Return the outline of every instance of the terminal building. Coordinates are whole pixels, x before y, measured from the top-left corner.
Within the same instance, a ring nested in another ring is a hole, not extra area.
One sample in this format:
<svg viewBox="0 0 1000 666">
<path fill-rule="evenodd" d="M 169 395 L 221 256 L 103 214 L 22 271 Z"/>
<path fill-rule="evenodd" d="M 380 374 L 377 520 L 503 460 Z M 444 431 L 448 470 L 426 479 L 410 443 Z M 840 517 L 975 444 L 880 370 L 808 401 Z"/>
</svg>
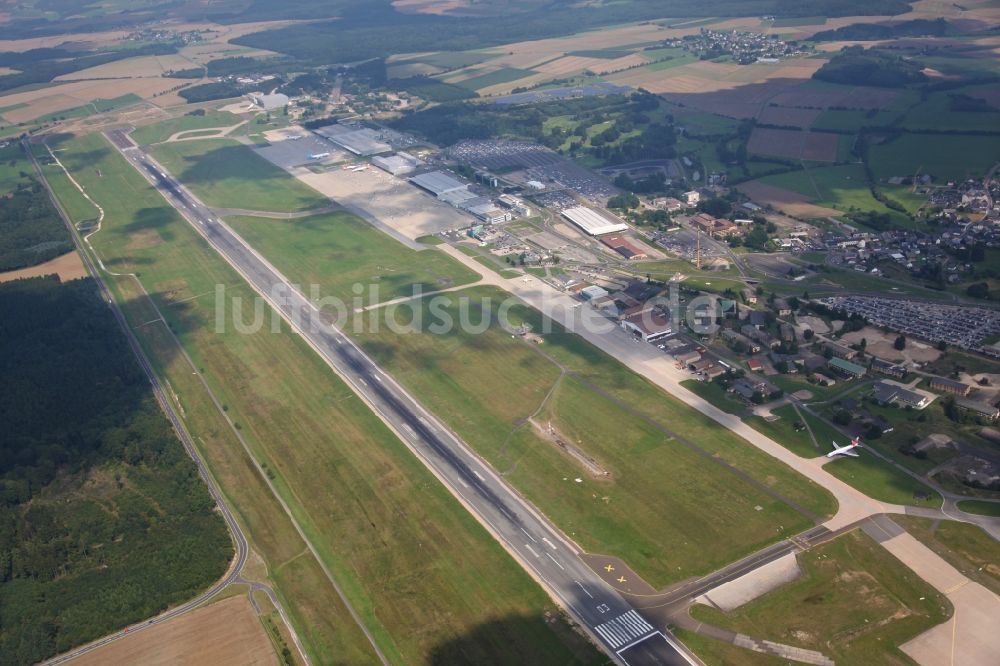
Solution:
<svg viewBox="0 0 1000 666">
<path fill-rule="evenodd" d="M 581 206 L 574 206 L 561 211 L 563 216 L 590 236 L 597 236 L 626 231 L 628 226 L 616 218 L 611 219 L 594 210 Z"/>
<path fill-rule="evenodd" d="M 342 124 L 337 123 L 318 128 L 314 132 L 355 155 L 364 157 L 390 152 L 392 148 L 382 137 L 378 132 L 372 129 L 359 126 Z"/>
<path fill-rule="evenodd" d="M 440 199 L 447 199 L 449 194 L 460 192 L 468 192 L 469 184 L 461 181 L 455 178 L 443 171 L 433 171 L 411 177 L 409 181 L 418 187 L 432 194 Z"/>
<path fill-rule="evenodd" d="M 395 176 L 411 173 L 421 163 L 418 159 L 407 153 L 403 152 L 399 152 L 389 156 L 377 156 L 372 158 L 372 164 Z"/>
<path fill-rule="evenodd" d="M 280 93 L 269 94 L 259 93 L 252 93 L 250 96 L 251 101 L 257 106 L 266 111 L 282 109 L 289 105 L 290 100 L 288 96 Z"/>
</svg>

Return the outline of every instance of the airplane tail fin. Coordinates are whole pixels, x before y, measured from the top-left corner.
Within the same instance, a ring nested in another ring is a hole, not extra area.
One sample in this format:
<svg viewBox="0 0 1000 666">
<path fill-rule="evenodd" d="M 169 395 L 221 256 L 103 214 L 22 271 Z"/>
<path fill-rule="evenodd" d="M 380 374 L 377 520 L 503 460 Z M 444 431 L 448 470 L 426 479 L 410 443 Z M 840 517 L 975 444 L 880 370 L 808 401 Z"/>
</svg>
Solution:
<svg viewBox="0 0 1000 666">
<path fill-rule="evenodd" d="M 860 437 L 856 437 L 854 438 L 853 438 L 851 443 L 852 447 L 859 447 L 860 445 Z"/>
</svg>

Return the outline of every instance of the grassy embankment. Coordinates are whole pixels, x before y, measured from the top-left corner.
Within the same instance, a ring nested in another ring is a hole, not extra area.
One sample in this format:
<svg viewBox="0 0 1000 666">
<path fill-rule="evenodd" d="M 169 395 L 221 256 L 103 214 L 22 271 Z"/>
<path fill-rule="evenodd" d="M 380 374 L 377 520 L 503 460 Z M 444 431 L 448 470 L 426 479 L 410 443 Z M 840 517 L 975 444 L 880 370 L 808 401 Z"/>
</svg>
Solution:
<svg viewBox="0 0 1000 666">
<path fill-rule="evenodd" d="M 214 128 L 227 128 L 238 124 L 242 120 L 239 116 L 223 111 L 208 111 L 201 116 L 186 115 L 141 127 L 132 132 L 131 137 L 137 144 L 144 145 L 157 143 L 165 141 L 176 133 Z"/>
<path fill-rule="evenodd" d="M 909 663 L 909 659 L 897 648 L 909 639 L 946 620 L 952 613 L 951 603 L 861 531 L 854 531 L 797 556 L 803 574 L 800 578 L 728 613 L 702 605 L 692 607 L 691 616 L 708 623 L 764 639 L 819 651 L 841 664 Z"/>
</svg>

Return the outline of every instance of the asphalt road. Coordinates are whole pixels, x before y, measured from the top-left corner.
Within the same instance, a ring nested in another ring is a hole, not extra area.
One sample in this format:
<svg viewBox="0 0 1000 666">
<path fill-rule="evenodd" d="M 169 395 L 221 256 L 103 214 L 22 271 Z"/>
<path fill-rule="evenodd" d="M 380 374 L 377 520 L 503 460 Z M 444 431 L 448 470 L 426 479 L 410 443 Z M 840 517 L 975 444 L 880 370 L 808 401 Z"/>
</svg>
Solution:
<svg viewBox="0 0 1000 666">
<path fill-rule="evenodd" d="M 102 299 L 106 302 L 125 335 L 138 363 L 149 380 L 156 398 L 185 449 L 194 461 L 234 540 L 236 555 L 225 576 L 202 594 L 153 618 L 69 651 L 55 657 L 45 663 L 50 665 L 61 664 L 127 636 L 170 620 L 203 604 L 239 578 L 248 557 L 249 549 L 248 542 L 240 526 L 224 501 L 219 490 L 195 448 L 190 436 L 174 409 L 127 322 L 85 249 L 72 223 L 56 197 L 50 192 L 50 197 L 56 206 L 68 228 L 80 256 L 94 280 Z M 47 189 L 49 184 L 42 178 Z"/>
<path fill-rule="evenodd" d="M 545 586 L 608 653 L 624 663 L 678 665 L 699 663 L 671 637 L 649 625 L 622 596 L 605 584 L 578 556 L 578 549 L 502 480 L 462 442 L 348 339 L 273 267 L 160 166 L 138 148 L 123 148 L 119 142 L 112 140 L 122 153 L 245 280 L 274 307 L 450 490 L 479 518 L 535 578 Z"/>
</svg>

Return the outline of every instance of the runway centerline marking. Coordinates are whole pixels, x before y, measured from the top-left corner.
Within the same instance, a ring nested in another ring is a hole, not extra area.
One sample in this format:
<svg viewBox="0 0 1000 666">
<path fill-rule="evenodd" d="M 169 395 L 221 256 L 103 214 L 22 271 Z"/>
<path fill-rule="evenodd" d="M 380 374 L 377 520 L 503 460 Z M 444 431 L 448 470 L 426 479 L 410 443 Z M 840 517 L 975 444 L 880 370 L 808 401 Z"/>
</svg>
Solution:
<svg viewBox="0 0 1000 666">
<path fill-rule="evenodd" d="M 585 593 L 592 599 L 594 598 L 593 594 L 591 593 L 580 582 L 576 580 L 573 581 L 581 588 L 581 590 Z"/>
<path fill-rule="evenodd" d="M 526 530 L 522 527 L 521 526 L 521 531 L 530 539 L 534 542 L 537 543 L 537 539 L 536 539 Z"/>
<path fill-rule="evenodd" d="M 557 560 L 550 554 L 546 553 L 546 556 L 562 570 L 564 570 L 564 568 L 562 564 Z"/>
</svg>

